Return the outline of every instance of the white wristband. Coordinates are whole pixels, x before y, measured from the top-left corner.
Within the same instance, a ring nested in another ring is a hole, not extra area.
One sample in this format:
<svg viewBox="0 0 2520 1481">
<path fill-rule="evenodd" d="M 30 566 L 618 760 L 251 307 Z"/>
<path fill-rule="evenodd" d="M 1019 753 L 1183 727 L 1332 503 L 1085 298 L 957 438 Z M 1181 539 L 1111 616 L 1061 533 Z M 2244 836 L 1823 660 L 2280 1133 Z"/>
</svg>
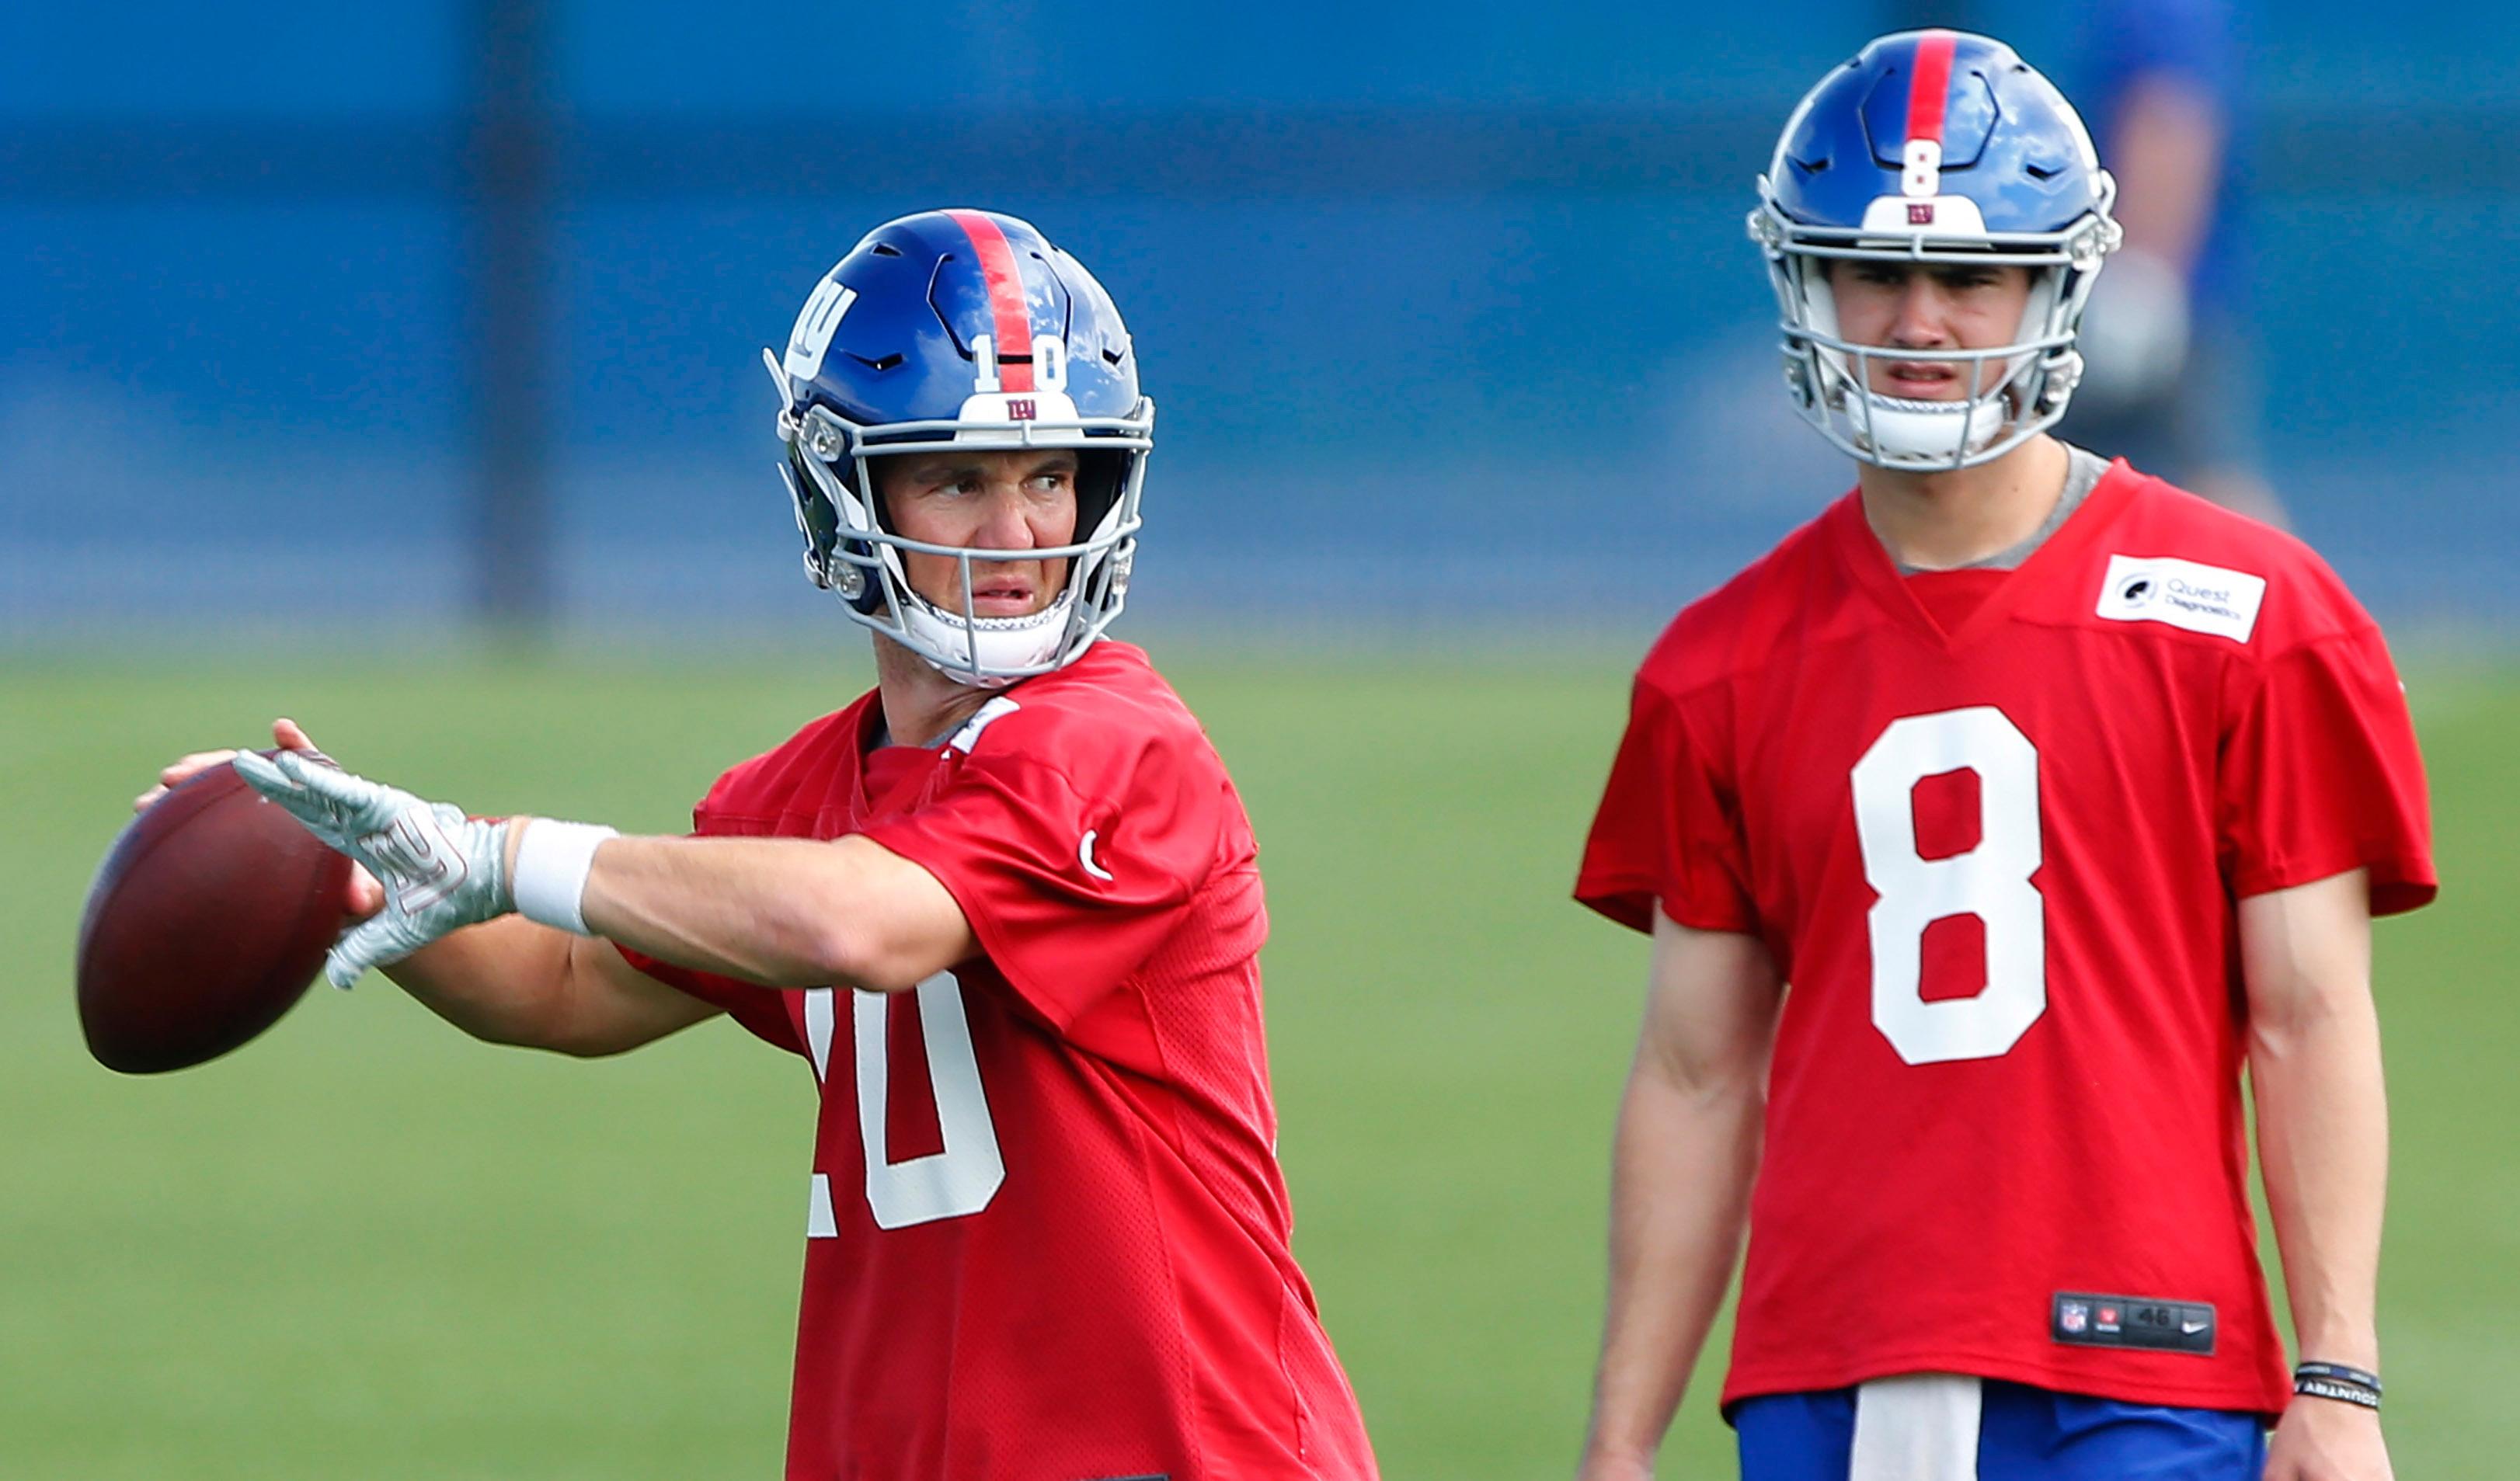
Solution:
<svg viewBox="0 0 2520 1481">
<path fill-rule="evenodd" d="M 537 818 L 526 827 L 518 847 L 512 889 L 518 913 L 529 920 L 581 935 L 590 934 L 582 913 L 583 894 L 598 845 L 618 835 L 612 828 Z"/>
</svg>

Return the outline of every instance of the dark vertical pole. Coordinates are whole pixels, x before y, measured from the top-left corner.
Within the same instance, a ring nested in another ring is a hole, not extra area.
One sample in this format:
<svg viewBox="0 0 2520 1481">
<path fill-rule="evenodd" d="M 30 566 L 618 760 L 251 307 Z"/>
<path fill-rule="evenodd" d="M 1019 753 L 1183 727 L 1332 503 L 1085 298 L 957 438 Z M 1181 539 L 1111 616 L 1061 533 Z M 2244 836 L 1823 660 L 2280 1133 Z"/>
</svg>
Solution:
<svg viewBox="0 0 2520 1481">
<path fill-rule="evenodd" d="M 470 210 L 470 277 L 473 464 L 472 497 L 476 616 L 483 627 L 500 636 L 531 641 L 546 633 L 554 608 L 549 426 L 554 411 L 550 223 L 553 181 L 548 19 L 546 0 L 470 0 L 475 85 L 466 146 Z"/>
</svg>

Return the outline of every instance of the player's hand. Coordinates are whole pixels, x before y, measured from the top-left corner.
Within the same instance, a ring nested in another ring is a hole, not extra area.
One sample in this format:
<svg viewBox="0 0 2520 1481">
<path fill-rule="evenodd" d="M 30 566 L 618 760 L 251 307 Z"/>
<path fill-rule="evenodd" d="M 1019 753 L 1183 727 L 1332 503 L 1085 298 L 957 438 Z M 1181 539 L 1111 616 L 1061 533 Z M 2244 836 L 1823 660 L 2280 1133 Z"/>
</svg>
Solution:
<svg viewBox="0 0 2520 1481">
<path fill-rule="evenodd" d="M 238 753 L 236 749 L 218 749 L 188 754 L 162 769 L 156 785 L 134 797 L 131 808 L 136 815 L 158 804 L 175 786 L 209 768 L 229 765 Z M 384 894 L 375 877 L 354 860 L 343 900 L 343 911 L 352 920 L 365 920 L 383 906 Z M 295 721 L 284 718 L 274 722 L 273 733 L 278 748 L 322 754 Z"/>
<path fill-rule="evenodd" d="M 163 798 L 172 788 L 195 776 L 213 767 L 227 765 L 239 752 L 237 748 L 224 748 L 186 754 L 160 771 L 157 784 L 133 798 L 132 808 L 135 813 L 144 812 Z M 321 757 L 321 752 L 294 720 L 280 718 L 273 723 L 274 743 L 280 749 L 309 751 Z"/>
<path fill-rule="evenodd" d="M 2264 1481 L 2392 1481 L 2393 1473 L 2384 1443 L 2377 1413 L 2355 1405 L 2312 1397 L 2298 1397 L 2285 1409 L 2270 1444 Z"/>
<path fill-rule="evenodd" d="M 428 802 L 411 793 L 335 769 L 309 749 L 286 748 L 273 760 L 251 751 L 236 753 L 229 762 L 254 789 L 286 809 L 321 840 L 366 869 L 383 886 L 383 909 L 343 935 L 327 957 L 326 976 L 336 986 L 346 988 L 369 967 L 402 960 L 457 928 L 495 918 L 515 909 L 505 859 L 510 823 L 473 820 L 452 805 Z"/>
</svg>

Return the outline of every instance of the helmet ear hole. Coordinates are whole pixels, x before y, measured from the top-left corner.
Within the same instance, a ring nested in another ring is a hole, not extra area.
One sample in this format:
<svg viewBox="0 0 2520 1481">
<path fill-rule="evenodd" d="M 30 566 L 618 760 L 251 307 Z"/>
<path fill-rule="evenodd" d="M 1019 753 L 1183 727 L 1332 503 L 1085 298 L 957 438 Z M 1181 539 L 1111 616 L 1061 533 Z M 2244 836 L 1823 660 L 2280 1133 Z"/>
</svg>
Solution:
<svg viewBox="0 0 2520 1481">
<path fill-rule="evenodd" d="M 848 557 L 873 558 L 874 550 L 866 541 L 846 537 L 848 522 L 821 481 L 827 475 L 856 498 L 855 480 L 845 475 L 848 466 L 809 462 L 810 455 L 792 445 L 783 471 L 794 502 L 796 524 L 806 543 L 805 567 L 817 586 L 832 591 L 859 613 L 871 612 L 882 604 L 881 584 L 871 577 L 867 566 Z"/>
<path fill-rule="evenodd" d="M 819 584 L 828 585 L 830 556 L 837 540 L 842 522 L 840 514 L 824 491 L 814 471 L 805 461 L 805 455 L 791 445 L 784 474 L 794 504 L 796 524 L 807 545 L 806 562 Z"/>
</svg>

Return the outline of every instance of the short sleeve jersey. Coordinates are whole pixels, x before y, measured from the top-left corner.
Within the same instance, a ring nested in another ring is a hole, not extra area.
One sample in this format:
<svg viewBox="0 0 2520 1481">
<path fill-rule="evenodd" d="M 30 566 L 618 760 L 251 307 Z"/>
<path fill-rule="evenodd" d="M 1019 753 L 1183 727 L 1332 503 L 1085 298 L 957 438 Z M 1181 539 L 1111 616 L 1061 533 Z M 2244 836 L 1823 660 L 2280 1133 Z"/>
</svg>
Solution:
<svg viewBox="0 0 2520 1481">
<path fill-rule="evenodd" d="M 995 696 L 943 748 L 872 747 L 880 712 L 872 695 L 721 778 L 695 813 L 700 834 L 867 837 L 934 874 L 965 911 L 981 953 L 906 993 L 765 989 L 627 955 L 642 970 L 726 1008 L 757 1036 L 806 1058 L 821 1090 L 788 1459 L 790 1477 L 1194 1478 L 1369 1478 L 1374 1471 L 1360 1416 L 1290 1250 L 1291 1211 L 1275 1154 L 1256 956 L 1267 930 L 1253 837 L 1231 781 L 1195 721 L 1135 648 L 1103 642 L 1071 665 Z"/>
<path fill-rule="evenodd" d="M 1729 584 L 1683 611 L 1647 657 L 1576 886 L 1581 901 L 1640 930 L 1660 911 L 1684 926 L 1758 935 L 1786 979 L 1726 1402 L 1915 1371 L 1957 1371 L 2143 1403 L 2277 1413 L 2289 1386 L 2255 1250 L 2239 1085 L 2245 1017 L 2234 901 L 2365 868 L 2375 913 L 2412 909 L 2434 894 L 2423 779 L 2403 693 L 2376 626 L 2307 547 L 2118 464 L 2056 533 L 2013 572 L 1953 572 L 1981 590 L 1932 605 L 1898 574 L 1851 494 Z"/>
</svg>

